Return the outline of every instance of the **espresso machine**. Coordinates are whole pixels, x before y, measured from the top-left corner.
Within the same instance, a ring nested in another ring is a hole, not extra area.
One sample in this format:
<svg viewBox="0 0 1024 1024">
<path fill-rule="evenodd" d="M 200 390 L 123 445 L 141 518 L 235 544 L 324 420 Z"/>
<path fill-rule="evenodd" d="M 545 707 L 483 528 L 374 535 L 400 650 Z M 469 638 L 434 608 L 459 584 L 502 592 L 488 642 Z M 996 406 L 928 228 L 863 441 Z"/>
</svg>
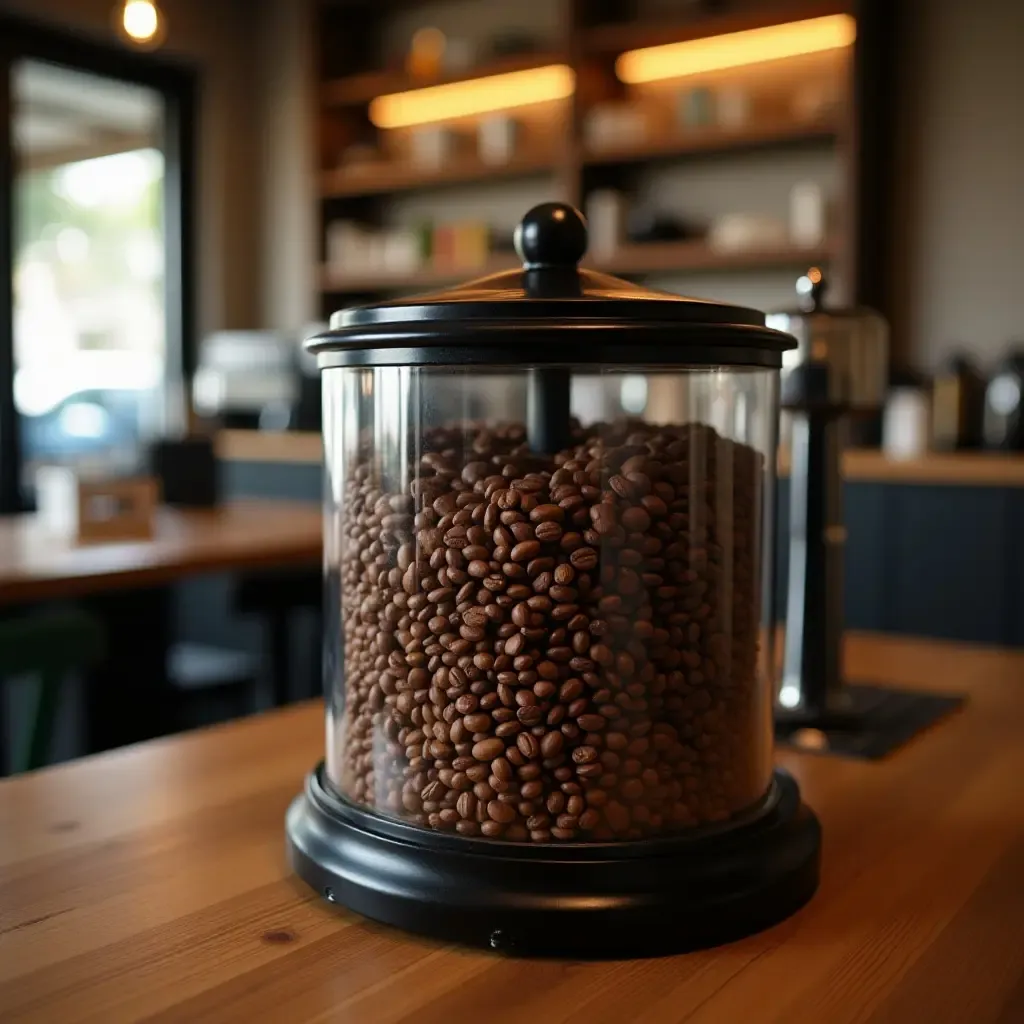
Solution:
<svg viewBox="0 0 1024 1024">
<path fill-rule="evenodd" d="M 814 266 L 797 281 L 797 309 L 767 316 L 768 325 L 795 336 L 799 347 L 784 354 L 780 401 L 790 420 L 790 493 L 788 583 L 783 669 L 776 702 L 776 734 L 782 743 L 819 751 L 869 758 L 882 757 L 959 704 L 961 699 L 846 683 L 842 671 L 844 561 L 847 532 L 843 511 L 842 455 L 851 424 L 858 418 L 876 414 L 884 402 L 888 376 L 888 324 L 877 312 L 866 308 L 825 308 L 827 281 L 822 271 Z"/>
</svg>

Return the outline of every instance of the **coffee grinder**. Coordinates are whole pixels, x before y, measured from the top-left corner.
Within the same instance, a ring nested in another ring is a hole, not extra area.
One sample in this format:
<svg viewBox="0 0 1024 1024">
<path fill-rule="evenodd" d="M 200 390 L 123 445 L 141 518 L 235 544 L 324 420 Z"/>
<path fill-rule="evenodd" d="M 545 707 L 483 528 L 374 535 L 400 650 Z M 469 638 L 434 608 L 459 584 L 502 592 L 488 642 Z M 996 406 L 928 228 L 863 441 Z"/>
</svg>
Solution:
<svg viewBox="0 0 1024 1024">
<path fill-rule="evenodd" d="M 888 324 L 877 312 L 866 308 L 826 309 L 823 302 L 828 283 L 820 268 L 811 268 L 797 282 L 798 309 L 769 315 L 766 323 L 797 338 L 798 349 L 784 354 L 780 403 L 791 419 L 791 443 L 788 584 L 783 669 L 776 704 L 776 734 L 781 743 L 802 748 L 872 759 L 883 756 L 962 702 L 961 698 L 897 690 L 875 685 L 852 685 L 843 680 L 842 661 L 844 562 L 847 531 L 843 513 L 842 455 L 851 420 L 876 413 L 884 402 L 888 373 Z"/>
</svg>

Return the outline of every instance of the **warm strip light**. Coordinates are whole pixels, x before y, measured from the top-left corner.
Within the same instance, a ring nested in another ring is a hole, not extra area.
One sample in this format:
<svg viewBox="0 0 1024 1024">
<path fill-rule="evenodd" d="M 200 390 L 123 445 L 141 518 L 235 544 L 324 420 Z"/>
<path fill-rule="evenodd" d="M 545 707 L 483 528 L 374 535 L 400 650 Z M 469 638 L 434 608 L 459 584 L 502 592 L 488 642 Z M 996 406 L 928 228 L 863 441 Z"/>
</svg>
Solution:
<svg viewBox="0 0 1024 1024">
<path fill-rule="evenodd" d="M 705 38 L 658 46 L 623 53 L 616 61 L 616 74 L 623 83 L 636 84 L 691 75 L 847 47 L 856 40 L 856 20 L 849 15 L 839 14 Z"/>
<path fill-rule="evenodd" d="M 369 118 L 373 124 L 382 129 L 399 128 L 475 115 L 537 103 L 564 99 L 572 95 L 574 88 L 574 72 L 566 65 L 558 64 L 512 72 L 466 81 L 435 86 L 377 97 L 369 105 Z"/>
</svg>

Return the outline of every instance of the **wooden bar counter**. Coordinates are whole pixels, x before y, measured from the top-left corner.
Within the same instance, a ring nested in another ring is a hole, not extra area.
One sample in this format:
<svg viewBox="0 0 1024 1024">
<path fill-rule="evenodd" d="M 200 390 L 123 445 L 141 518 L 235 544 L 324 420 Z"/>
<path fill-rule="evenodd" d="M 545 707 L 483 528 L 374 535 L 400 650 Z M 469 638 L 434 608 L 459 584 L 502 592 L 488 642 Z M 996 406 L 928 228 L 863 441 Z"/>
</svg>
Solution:
<svg viewBox="0 0 1024 1024">
<path fill-rule="evenodd" d="M 968 693 L 967 707 L 881 764 L 788 754 L 779 759 L 796 774 L 824 829 L 823 880 L 810 906 L 768 932 L 719 949 L 669 959 L 598 964 L 519 960 L 445 947 L 378 926 L 326 903 L 291 877 L 284 858 L 283 814 L 323 747 L 321 708 L 309 705 L 112 753 L 0 784 L 0 1020 L 7 1022 L 203 1022 L 489 1024 L 524 1022 L 743 1024 L 1021 1024 L 1024 1020 L 1024 653 L 858 635 L 846 645 L 849 677 Z"/>
<path fill-rule="evenodd" d="M 1019 454 L 975 451 L 946 453 L 931 452 L 905 459 L 892 458 L 877 450 L 852 449 L 843 453 L 843 477 L 848 481 L 958 486 L 1009 487 L 1024 487 L 1024 457 Z M 221 430 L 217 437 L 217 454 L 221 460 L 267 464 L 320 465 L 323 453 L 320 434 L 304 432 L 263 432 L 252 430 Z M 786 452 L 780 452 L 779 471 L 785 477 L 789 471 L 789 460 Z"/>
</svg>

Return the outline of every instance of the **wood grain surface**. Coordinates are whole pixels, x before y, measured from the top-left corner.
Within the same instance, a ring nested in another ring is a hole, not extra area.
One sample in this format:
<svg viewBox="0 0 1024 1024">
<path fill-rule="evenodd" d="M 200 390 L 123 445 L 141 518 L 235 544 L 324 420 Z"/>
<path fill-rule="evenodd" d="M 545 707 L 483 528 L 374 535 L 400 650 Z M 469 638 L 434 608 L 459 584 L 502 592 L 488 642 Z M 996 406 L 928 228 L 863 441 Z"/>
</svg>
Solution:
<svg viewBox="0 0 1024 1024">
<path fill-rule="evenodd" d="M 1020 1024 L 1024 1019 L 1024 654 L 861 636 L 846 645 L 850 677 L 969 693 L 969 706 L 881 764 L 784 755 L 822 821 L 825 839 L 823 885 L 812 903 L 792 919 L 758 936 L 715 950 L 668 959 L 602 964 L 517 960 L 445 947 L 372 924 L 325 903 L 290 876 L 284 858 L 282 818 L 288 803 L 322 750 L 322 709 L 307 705 L 74 763 L 0 784 L 0 1020 L 7 1022 L 204 1022 L 486 1024 L 517 1022 L 601 1024 L 803 1024 Z"/>
<path fill-rule="evenodd" d="M 119 587 L 157 585 L 190 574 L 228 569 L 319 562 L 322 552 L 322 512 L 317 503 L 289 501 L 246 500 L 227 502 L 213 509 L 159 509 L 154 538 L 142 541 L 80 544 L 71 537 L 49 531 L 35 514 L 0 518 L 0 605 L 76 596 Z"/>
</svg>

